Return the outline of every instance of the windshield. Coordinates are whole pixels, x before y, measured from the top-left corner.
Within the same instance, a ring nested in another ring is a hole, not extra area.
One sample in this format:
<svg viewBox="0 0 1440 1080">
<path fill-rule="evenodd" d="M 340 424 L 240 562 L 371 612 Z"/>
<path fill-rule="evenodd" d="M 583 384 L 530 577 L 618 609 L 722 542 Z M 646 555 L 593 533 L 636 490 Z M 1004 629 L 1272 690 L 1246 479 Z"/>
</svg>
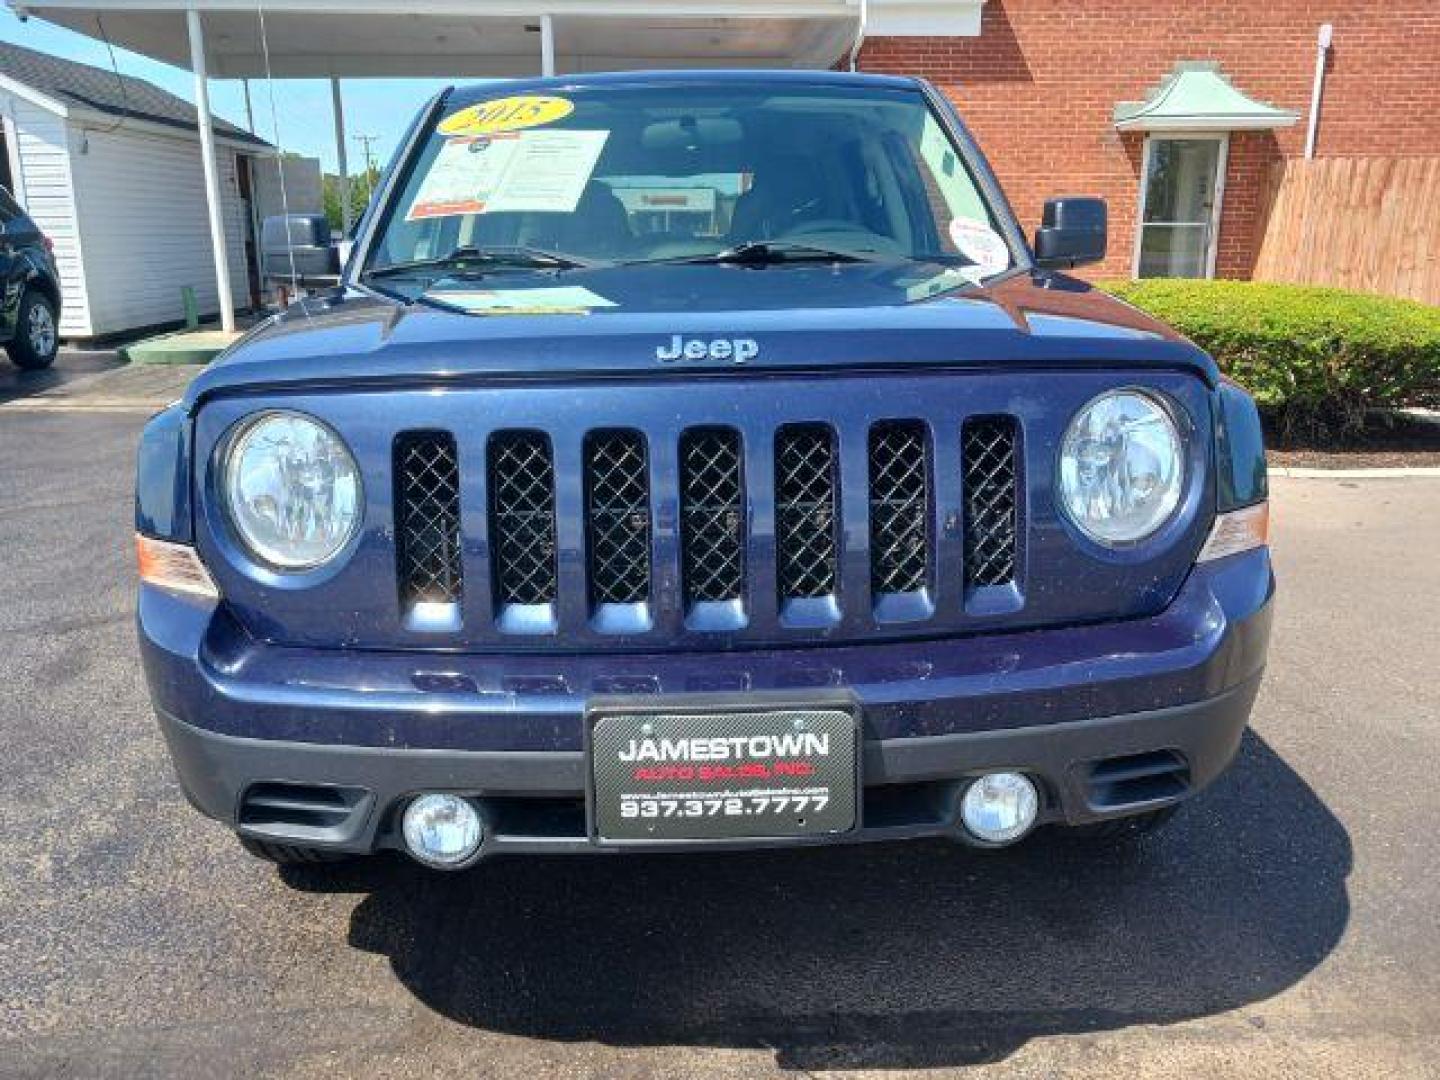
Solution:
<svg viewBox="0 0 1440 1080">
<path fill-rule="evenodd" d="M 885 88 L 673 84 L 588 87 L 541 95 L 474 91 L 453 96 L 418 152 L 370 249 L 366 275 L 546 273 L 619 263 L 731 261 L 780 265 L 791 262 L 927 260 L 962 268 L 976 282 L 1010 268 L 1014 257 L 964 158 L 918 92 Z"/>
</svg>

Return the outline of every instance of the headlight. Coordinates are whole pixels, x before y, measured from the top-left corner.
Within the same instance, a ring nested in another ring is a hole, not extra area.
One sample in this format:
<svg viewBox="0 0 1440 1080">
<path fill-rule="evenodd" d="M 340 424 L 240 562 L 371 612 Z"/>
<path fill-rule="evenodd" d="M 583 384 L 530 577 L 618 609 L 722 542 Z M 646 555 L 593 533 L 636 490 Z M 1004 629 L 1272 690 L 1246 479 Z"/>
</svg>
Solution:
<svg viewBox="0 0 1440 1080">
<path fill-rule="evenodd" d="M 333 558 L 347 544 L 359 526 L 363 501 L 361 480 L 353 458 L 340 437 L 322 423 L 295 412 L 268 412 L 248 422 L 229 443 L 224 470 L 224 484 L 230 519 L 244 544 L 260 561 L 285 570 L 309 570 Z"/>
<path fill-rule="evenodd" d="M 1183 484 L 1183 452 L 1179 433 L 1168 411 L 1159 401 L 1139 391 L 1125 390 L 1104 393 L 1084 406 L 1072 420 L 1064 436 L 1060 458 L 1060 499 L 1065 512 L 1081 530 L 1101 544 L 1116 545 L 1138 541 L 1154 533 L 1170 517 L 1180 500 Z"/>
</svg>

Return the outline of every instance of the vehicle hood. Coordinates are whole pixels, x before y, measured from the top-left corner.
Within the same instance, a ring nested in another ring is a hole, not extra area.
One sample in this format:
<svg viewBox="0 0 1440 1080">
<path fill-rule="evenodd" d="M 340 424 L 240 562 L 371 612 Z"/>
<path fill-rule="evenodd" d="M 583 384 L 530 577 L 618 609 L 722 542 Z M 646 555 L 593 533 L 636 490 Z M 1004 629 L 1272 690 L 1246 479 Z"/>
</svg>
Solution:
<svg viewBox="0 0 1440 1080">
<path fill-rule="evenodd" d="M 230 391 L 365 383 L 406 385 L 496 380 L 648 377 L 794 370 L 954 368 L 1136 367 L 1190 370 L 1213 384 L 1219 373 L 1206 354 L 1149 316 L 1073 278 L 1020 273 L 981 290 L 953 271 L 932 263 L 762 266 L 710 265 L 608 267 L 555 273 L 496 273 L 478 280 L 442 282 L 422 301 L 406 303 L 354 287 L 307 300 L 253 329 L 192 382 L 187 402 Z M 753 341 L 756 353 L 740 367 L 730 357 L 664 362 L 676 339 Z"/>
</svg>

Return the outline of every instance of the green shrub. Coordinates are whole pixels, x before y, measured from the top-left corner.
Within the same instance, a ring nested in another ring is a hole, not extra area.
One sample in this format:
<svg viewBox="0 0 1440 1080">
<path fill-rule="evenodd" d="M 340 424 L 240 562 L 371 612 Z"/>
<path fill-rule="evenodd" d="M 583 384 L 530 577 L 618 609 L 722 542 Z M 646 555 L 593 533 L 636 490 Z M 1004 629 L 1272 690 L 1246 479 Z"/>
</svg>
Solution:
<svg viewBox="0 0 1440 1080">
<path fill-rule="evenodd" d="M 1363 424 L 1368 409 L 1440 405 L 1440 308 L 1400 299 L 1355 293 L 1340 289 L 1270 283 L 1155 279 L 1106 283 L 1101 287 L 1174 327 L 1213 355 L 1222 370 L 1251 392 L 1271 421 L 1284 433 L 1355 429 Z"/>
</svg>

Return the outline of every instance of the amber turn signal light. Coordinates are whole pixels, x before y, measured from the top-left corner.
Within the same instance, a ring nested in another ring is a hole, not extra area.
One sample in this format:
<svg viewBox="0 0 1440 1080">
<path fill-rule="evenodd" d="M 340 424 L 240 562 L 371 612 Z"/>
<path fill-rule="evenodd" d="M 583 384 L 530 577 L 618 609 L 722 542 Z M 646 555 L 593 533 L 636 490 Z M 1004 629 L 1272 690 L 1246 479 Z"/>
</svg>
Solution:
<svg viewBox="0 0 1440 1080">
<path fill-rule="evenodd" d="M 1245 508 L 1217 515 L 1207 540 L 1196 561 L 1203 562 L 1265 546 L 1268 542 L 1269 518 L 1268 502 L 1261 502 Z"/>
<path fill-rule="evenodd" d="M 173 591 L 218 600 L 218 589 L 193 547 L 136 534 L 137 556 L 140 578 L 148 584 Z"/>
</svg>

